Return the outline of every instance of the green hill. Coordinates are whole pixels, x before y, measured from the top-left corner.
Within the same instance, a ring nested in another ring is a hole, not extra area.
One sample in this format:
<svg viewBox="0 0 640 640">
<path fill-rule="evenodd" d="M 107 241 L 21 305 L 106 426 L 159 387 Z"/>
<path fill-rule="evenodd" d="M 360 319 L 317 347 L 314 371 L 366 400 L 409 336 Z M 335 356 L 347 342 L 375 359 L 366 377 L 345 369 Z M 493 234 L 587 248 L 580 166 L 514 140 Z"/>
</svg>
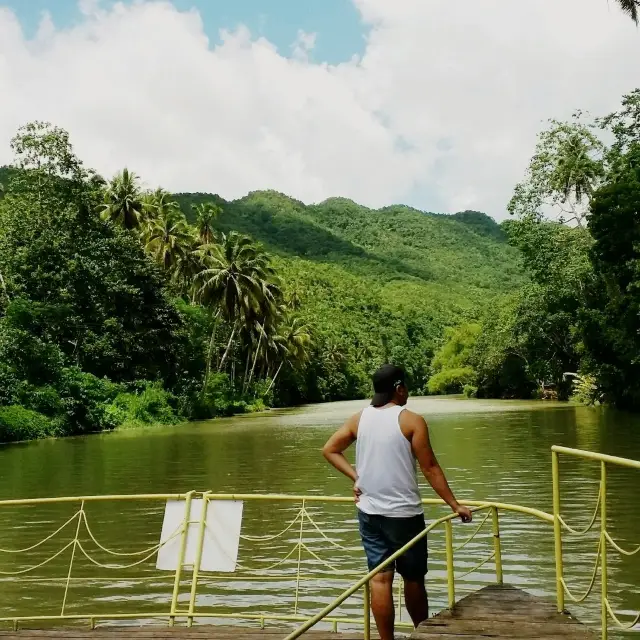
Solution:
<svg viewBox="0 0 640 640">
<path fill-rule="evenodd" d="M 272 255 L 289 302 L 313 329 L 314 357 L 303 373 L 284 372 L 276 390 L 276 402 L 283 404 L 352 398 L 368 394 L 370 372 L 382 362 L 390 360 L 403 363 L 411 374 L 413 391 L 424 391 L 431 372 L 431 359 L 442 342 L 445 328 L 479 319 L 498 297 L 515 290 L 525 281 L 518 251 L 508 245 L 501 226 L 481 212 L 467 211 L 451 215 L 434 214 L 399 205 L 373 210 L 343 198 L 332 198 L 311 206 L 274 191 L 257 191 L 235 201 L 226 201 L 216 195 L 203 193 L 183 193 L 175 195 L 189 221 L 194 220 L 193 204 L 215 201 L 222 209 L 216 225 L 220 231 L 238 230 L 260 242 Z M 11 169 L 0 170 L 0 182 L 8 183 Z"/>
<path fill-rule="evenodd" d="M 305 380 L 292 380 L 281 402 L 313 401 L 353 397 L 367 393 L 370 370 L 386 359 L 406 363 L 416 390 L 424 389 L 430 372 L 430 361 L 443 336 L 444 328 L 477 319 L 497 296 L 515 290 L 524 280 L 517 250 L 509 246 L 499 225 L 484 213 L 472 212 L 444 215 L 423 212 L 402 205 L 373 210 L 341 198 L 333 198 L 311 206 L 274 191 L 258 191 L 230 203 L 213 194 L 185 193 L 175 195 L 188 218 L 193 221 L 192 204 L 215 201 L 223 210 L 216 224 L 221 231 L 237 230 L 258 240 L 273 254 L 289 298 L 293 300 L 316 334 L 318 361 L 311 365 Z"/>
</svg>

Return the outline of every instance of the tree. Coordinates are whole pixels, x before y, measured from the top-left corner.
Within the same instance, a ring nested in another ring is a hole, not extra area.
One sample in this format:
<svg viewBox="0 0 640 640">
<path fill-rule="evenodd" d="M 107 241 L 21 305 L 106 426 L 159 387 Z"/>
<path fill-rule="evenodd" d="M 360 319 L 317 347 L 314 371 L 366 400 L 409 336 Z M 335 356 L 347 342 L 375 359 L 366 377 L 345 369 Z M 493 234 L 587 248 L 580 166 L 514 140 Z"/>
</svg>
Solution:
<svg viewBox="0 0 640 640">
<path fill-rule="evenodd" d="M 138 227 L 143 209 L 142 196 L 139 185 L 139 176 L 125 168 L 111 180 L 105 193 L 102 211 L 102 217 L 120 225 L 127 229 L 134 229 Z"/>
<path fill-rule="evenodd" d="M 143 234 L 145 241 L 145 248 L 155 259 L 161 265 L 169 272 L 174 273 L 181 259 L 191 248 L 193 244 L 193 239 L 191 231 L 184 216 L 180 210 L 176 202 L 170 199 L 170 194 L 160 189 L 154 193 L 153 214 L 146 220 Z"/>
<path fill-rule="evenodd" d="M 275 287 L 275 272 L 266 253 L 249 238 L 234 232 L 222 235 L 219 244 L 204 246 L 201 250 L 206 267 L 197 275 L 200 286 L 199 294 L 201 301 L 216 310 L 216 316 L 222 316 L 231 326 L 231 331 L 225 351 L 217 369 L 222 370 L 229 355 L 234 338 L 242 321 L 252 314 L 256 314 L 263 310 L 265 305 L 274 303 L 279 290 Z M 208 381 L 215 340 L 215 327 L 211 339 L 204 388 Z"/>
<path fill-rule="evenodd" d="M 221 213 L 221 209 L 216 205 L 211 203 L 201 203 L 197 205 L 191 205 L 196 217 L 196 227 L 199 239 L 204 244 L 210 244 L 214 242 L 215 236 L 215 229 L 214 225 L 215 221 Z"/>
<path fill-rule="evenodd" d="M 598 279 L 587 290 L 588 303 L 581 317 L 581 326 L 589 372 L 595 372 L 598 384 L 604 392 L 605 398 L 623 408 L 636 409 L 640 406 L 640 362 L 637 357 L 640 352 L 640 145 L 634 145 L 625 155 L 621 165 L 626 167 L 625 171 L 616 174 L 611 181 L 596 192 L 589 217 L 589 225 L 594 241 L 590 256 Z"/>
<path fill-rule="evenodd" d="M 428 382 L 428 391 L 434 394 L 461 393 L 465 385 L 473 383 L 475 379 L 475 373 L 470 363 L 473 350 L 481 330 L 481 325 L 474 323 L 460 325 L 455 328 L 450 328 L 445 331 L 445 340 L 441 348 L 435 355 L 432 361 L 433 374 Z"/>
<path fill-rule="evenodd" d="M 525 180 L 517 185 L 508 206 L 509 213 L 520 218 L 531 217 L 537 220 L 542 220 L 547 212 L 557 214 L 560 222 L 573 222 L 583 227 L 591 196 L 603 179 L 605 171 L 604 145 L 594 133 L 592 128 L 580 122 L 579 112 L 571 123 L 552 120 L 550 128 L 540 134 L 536 148 L 527 170 Z"/>
<path fill-rule="evenodd" d="M 115 380 L 161 379 L 173 384 L 180 357 L 181 318 L 166 298 L 162 274 L 144 253 L 137 237 L 103 221 L 95 214 L 100 185 L 74 155 L 66 134 L 54 129 L 27 126 L 14 140 L 14 146 L 24 170 L 17 175 L 0 207 L 0 267 L 11 301 L 24 300 L 28 302 L 19 307 L 23 321 L 20 326 L 45 343 L 57 345 L 69 365 L 79 366 L 83 371 Z M 45 216 L 42 212 L 42 203 L 47 203 Z"/>
<path fill-rule="evenodd" d="M 617 0 L 620 7 L 626 14 L 628 14 L 637 25 L 639 20 L 640 4 L 640 0 Z"/>
<path fill-rule="evenodd" d="M 293 316 L 284 322 L 278 335 L 274 335 L 270 347 L 279 362 L 267 389 L 265 395 L 269 393 L 275 384 L 285 363 L 294 369 L 299 369 L 305 366 L 309 360 L 312 341 L 310 329 L 303 319 L 297 316 Z"/>
</svg>

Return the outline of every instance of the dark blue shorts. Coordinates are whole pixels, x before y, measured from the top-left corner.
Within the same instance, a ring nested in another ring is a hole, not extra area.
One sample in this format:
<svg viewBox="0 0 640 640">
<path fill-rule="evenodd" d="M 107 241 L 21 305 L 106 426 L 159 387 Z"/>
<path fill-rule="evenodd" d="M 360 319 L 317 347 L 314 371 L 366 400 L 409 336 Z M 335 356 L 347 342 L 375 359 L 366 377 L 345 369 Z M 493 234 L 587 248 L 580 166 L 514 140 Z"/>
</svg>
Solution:
<svg viewBox="0 0 640 640">
<path fill-rule="evenodd" d="M 406 518 L 395 518 L 384 516 L 366 514 L 358 509 L 359 528 L 370 572 L 425 529 L 425 523 L 424 514 Z M 393 563 L 386 568 L 387 571 L 396 569 L 403 578 L 411 580 L 422 580 L 427 572 L 427 562 L 428 556 L 426 535 Z"/>
</svg>

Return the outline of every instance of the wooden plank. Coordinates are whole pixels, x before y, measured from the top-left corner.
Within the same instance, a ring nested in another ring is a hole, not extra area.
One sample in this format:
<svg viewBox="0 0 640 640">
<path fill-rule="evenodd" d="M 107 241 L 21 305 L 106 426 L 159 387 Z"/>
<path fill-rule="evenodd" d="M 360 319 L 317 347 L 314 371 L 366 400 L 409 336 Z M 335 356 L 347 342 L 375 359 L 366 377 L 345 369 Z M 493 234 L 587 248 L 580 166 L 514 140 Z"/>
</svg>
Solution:
<svg viewBox="0 0 640 640">
<path fill-rule="evenodd" d="M 477 640 L 489 638 L 511 639 L 524 638 L 528 640 L 556 638 L 560 640 L 596 640 L 597 636 L 569 615 L 558 613 L 554 604 L 510 586 L 494 585 L 483 589 L 462 599 L 452 610 L 444 611 L 425 622 L 411 635 L 411 640 Z"/>
</svg>

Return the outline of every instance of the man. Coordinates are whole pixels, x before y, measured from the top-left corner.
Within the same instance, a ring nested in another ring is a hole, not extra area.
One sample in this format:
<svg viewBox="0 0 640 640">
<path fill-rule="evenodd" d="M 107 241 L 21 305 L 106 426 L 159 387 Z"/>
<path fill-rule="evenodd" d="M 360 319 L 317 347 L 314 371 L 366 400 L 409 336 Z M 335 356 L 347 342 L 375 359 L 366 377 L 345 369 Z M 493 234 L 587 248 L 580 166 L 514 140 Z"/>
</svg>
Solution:
<svg viewBox="0 0 640 640">
<path fill-rule="evenodd" d="M 352 417 L 328 440 L 323 450 L 324 457 L 337 469 L 353 481 L 361 536 L 370 571 L 376 567 L 425 529 L 424 513 L 416 476 L 416 459 L 425 477 L 436 492 L 464 522 L 471 522 L 472 512 L 456 500 L 430 445 L 427 423 L 422 417 L 406 409 L 408 394 L 404 371 L 399 367 L 386 364 L 373 375 L 374 395 L 370 406 Z M 406 608 L 416 627 L 429 616 L 428 601 L 425 583 L 427 568 L 427 546 L 425 537 L 383 571 L 378 573 L 371 581 L 371 606 L 381 640 L 394 640 L 394 609 L 392 588 L 395 569 L 404 579 Z M 356 470 L 349 464 L 343 453 L 356 440 Z"/>
</svg>

